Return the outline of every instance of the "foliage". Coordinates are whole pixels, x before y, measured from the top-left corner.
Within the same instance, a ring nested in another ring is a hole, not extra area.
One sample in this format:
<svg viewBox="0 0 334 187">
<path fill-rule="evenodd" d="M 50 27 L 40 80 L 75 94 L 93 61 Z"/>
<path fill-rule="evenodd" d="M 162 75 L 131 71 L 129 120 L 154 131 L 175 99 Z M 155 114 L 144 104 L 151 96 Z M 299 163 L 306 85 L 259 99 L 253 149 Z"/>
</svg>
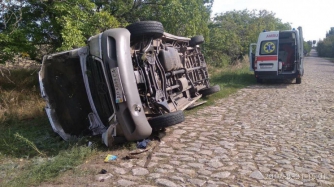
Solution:
<svg viewBox="0 0 334 187">
<path fill-rule="evenodd" d="M 280 19 L 276 18 L 274 13 L 263 10 L 257 11 L 255 10 L 251 11 L 247 10 L 237 11 L 236 10 L 223 13 L 216 15 L 213 20 L 209 25 L 209 35 L 210 41 L 206 43 L 205 47 L 207 59 L 212 65 L 219 66 L 223 66 L 227 64 L 232 64 L 243 58 L 244 55 L 248 53 L 248 48 L 249 44 L 257 41 L 257 38 L 260 32 L 264 30 L 287 30 L 291 29 L 290 23 L 282 23 Z"/>
<path fill-rule="evenodd" d="M 315 40 L 313 40 L 312 43 L 314 45 L 318 42 Z"/>
<path fill-rule="evenodd" d="M 333 58 L 334 56 L 334 27 L 332 27 L 326 35 L 326 38 L 323 40 L 318 41 L 316 49 L 320 57 L 329 57 Z"/>
<path fill-rule="evenodd" d="M 256 83 L 256 79 L 254 78 L 254 74 L 249 70 L 249 66 L 248 59 L 244 58 L 238 65 L 227 65 L 223 68 L 218 67 L 209 65 L 210 83 L 212 85 L 220 85 L 221 91 L 201 99 L 207 102 L 202 105 L 190 110 L 186 110 L 186 114 L 193 114 L 200 109 L 217 103 L 217 100 L 224 98 L 236 92 L 240 89 Z"/>
<path fill-rule="evenodd" d="M 106 29 L 119 26 L 119 22 L 111 15 L 107 12 L 103 11 L 97 11 L 94 3 L 89 0 L 47 1 L 28 0 L 20 1 L 7 0 L 1 3 L 0 22 L 0 46 L 6 46 L 0 48 L 0 63 L 3 63 L 17 54 L 22 53 L 28 53 L 30 58 L 40 60 L 44 54 L 62 50 L 66 50 L 85 45 L 85 41 L 89 36 L 94 35 Z"/>
<path fill-rule="evenodd" d="M 291 28 L 289 23 L 282 23 L 280 19 L 276 18 L 274 13 L 263 10 L 258 11 L 254 10 L 232 11 L 215 15 L 211 22 L 210 17 L 213 0 L 101 0 L 83 0 L 51 1 L 23 0 L 25 1 L 6 1 L 4 10 L 0 15 L 3 20 L 0 25 L 4 25 L 0 31 L 0 44 L 7 47 L 0 50 L 0 60 L 4 62 L 14 55 L 20 53 L 28 53 L 31 58 L 36 58 L 40 60 L 44 54 L 59 51 L 71 49 L 85 45 L 86 39 L 109 28 L 118 27 L 123 27 L 139 20 L 154 20 L 162 22 L 166 31 L 172 34 L 190 37 L 197 35 L 204 35 L 206 42 L 204 49 L 208 62 L 214 65 L 221 66 L 238 62 L 247 52 L 249 43 L 256 41 L 258 34 L 263 30 L 285 30 Z M 20 44 L 16 43 L 19 39 Z"/>
<path fill-rule="evenodd" d="M 304 49 L 304 53 L 309 53 L 311 51 L 313 42 L 310 40 L 306 42 L 304 41 L 303 47 Z"/>
<path fill-rule="evenodd" d="M 107 1 L 101 0 L 96 3 L 99 10 L 107 11 L 114 16 L 123 24 L 132 23 L 137 21 L 154 20 L 159 21 L 163 24 L 166 31 L 167 32 L 177 35 L 188 36 L 193 36 L 199 34 L 207 36 L 208 32 L 208 28 L 207 24 L 210 19 L 211 7 L 214 0 L 134 0 L 123 0 Z"/>
</svg>

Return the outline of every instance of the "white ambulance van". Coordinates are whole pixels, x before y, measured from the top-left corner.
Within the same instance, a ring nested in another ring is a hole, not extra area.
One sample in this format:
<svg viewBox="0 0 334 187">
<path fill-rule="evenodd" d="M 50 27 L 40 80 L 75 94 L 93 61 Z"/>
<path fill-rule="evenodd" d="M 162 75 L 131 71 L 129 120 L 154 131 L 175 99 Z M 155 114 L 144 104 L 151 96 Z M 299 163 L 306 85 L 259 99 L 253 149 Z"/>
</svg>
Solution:
<svg viewBox="0 0 334 187">
<path fill-rule="evenodd" d="M 250 44 L 249 52 L 250 62 L 250 70 L 254 72 L 257 82 L 260 83 L 265 79 L 296 79 L 296 84 L 301 84 L 301 78 L 304 74 L 303 61 L 304 56 L 303 49 L 303 35 L 302 28 L 298 26 L 298 30 L 293 29 L 286 31 L 265 31 L 259 34 L 258 41 L 259 42 Z"/>
</svg>

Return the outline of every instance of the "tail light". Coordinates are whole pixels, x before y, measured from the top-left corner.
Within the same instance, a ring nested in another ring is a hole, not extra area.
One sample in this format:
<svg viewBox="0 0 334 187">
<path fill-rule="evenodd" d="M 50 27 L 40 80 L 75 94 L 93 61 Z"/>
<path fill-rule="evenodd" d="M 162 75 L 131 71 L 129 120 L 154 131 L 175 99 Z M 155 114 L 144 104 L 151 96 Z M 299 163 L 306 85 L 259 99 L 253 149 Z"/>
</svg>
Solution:
<svg viewBox="0 0 334 187">
<path fill-rule="evenodd" d="M 254 65 L 254 69 L 257 69 L 257 57 L 255 57 Z"/>
</svg>

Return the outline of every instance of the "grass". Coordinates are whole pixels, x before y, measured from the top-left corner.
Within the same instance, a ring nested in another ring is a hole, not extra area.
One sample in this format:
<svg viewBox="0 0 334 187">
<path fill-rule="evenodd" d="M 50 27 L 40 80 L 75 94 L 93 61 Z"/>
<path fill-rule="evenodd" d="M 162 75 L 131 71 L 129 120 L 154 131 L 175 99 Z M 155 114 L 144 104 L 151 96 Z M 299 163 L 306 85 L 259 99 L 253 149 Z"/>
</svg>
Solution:
<svg viewBox="0 0 334 187">
<path fill-rule="evenodd" d="M 334 62 L 334 58 L 325 58 L 331 62 Z"/>
<path fill-rule="evenodd" d="M 82 137 L 66 142 L 58 135 L 54 133 L 44 111 L 45 102 L 40 96 L 37 70 L 29 70 L 22 69 L 18 70 L 13 70 L 4 74 L 0 74 L 0 186 L 37 186 L 43 182 L 53 180 L 58 176 L 68 170 L 74 169 L 92 156 L 109 151 L 114 152 L 121 150 L 131 150 L 135 148 L 135 143 L 129 142 L 109 149 L 102 144 L 100 136 L 96 137 Z M 242 63 L 237 66 L 232 66 L 218 69 L 209 67 L 211 85 L 219 84 L 221 88 L 221 91 L 203 99 L 208 102 L 207 103 L 186 113 L 188 115 L 201 108 L 214 104 L 215 100 L 223 98 L 248 85 L 255 83 L 253 75 L 249 72 L 247 63 Z M 87 147 L 88 142 L 93 142 L 94 147 Z"/>
<path fill-rule="evenodd" d="M 54 133 L 45 114 L 44 109 L 45 103 L 40 95 L 38 80 L 38 70 L 31 70 L 21 69 L 19 70 L 3 71 L 0 75 L 0 186 L 27 186 L 36 185 L 55 176 L 64 171 L 81 163 L 84 157 L 94 154 L 94 150 L 87 149 L 86 143 L 94 138 L 81 138 L 71 142 L 64 142 L 61 137 Z"/>
<path fill-rule="evenodd" d="M 250 70 L 249 72 L 249 64 L 245 62 L 244 62 L 242 63 L 241 63 L 236 66 L 229 66 L 222 68 L 209 67 L 210 77 L 210 85 L 219 85 L 221 89 L 221 91 L 211 95 L 207 97 L 202 98 L 201 100 L 206 101 L 206 103 L 200 106 L 188 111 L 186 111 L 186 114 L 192 114 L 196 112 L 198 110 L 207 106 L 214 105 L 216 100 L 224 98 L 236 92 L 240 89 L 252 84 L 256 83 L 254 76 Z"/>
</svg>

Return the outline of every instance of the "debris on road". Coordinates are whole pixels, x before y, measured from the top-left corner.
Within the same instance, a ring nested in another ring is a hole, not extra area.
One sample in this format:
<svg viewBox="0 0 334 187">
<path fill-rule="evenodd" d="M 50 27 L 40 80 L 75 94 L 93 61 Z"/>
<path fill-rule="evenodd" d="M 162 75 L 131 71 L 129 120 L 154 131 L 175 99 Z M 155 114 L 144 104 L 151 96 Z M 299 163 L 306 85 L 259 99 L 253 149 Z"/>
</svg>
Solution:
<svg viewBox="0 0 334 187">
<path fill-rule="evenodd" d="M 137 142 L 137 148 L 142 149 L 146 149 L 147 145 L 150 141 L 149 139 L 145 139 L 140 142 Z"/>
<path fill-rule="evenodd" d="M 117 159 L 117 156 L 108 154 L 104 161 L 104 162 L 108 162 L 113 161 Z"/>
</svg>

